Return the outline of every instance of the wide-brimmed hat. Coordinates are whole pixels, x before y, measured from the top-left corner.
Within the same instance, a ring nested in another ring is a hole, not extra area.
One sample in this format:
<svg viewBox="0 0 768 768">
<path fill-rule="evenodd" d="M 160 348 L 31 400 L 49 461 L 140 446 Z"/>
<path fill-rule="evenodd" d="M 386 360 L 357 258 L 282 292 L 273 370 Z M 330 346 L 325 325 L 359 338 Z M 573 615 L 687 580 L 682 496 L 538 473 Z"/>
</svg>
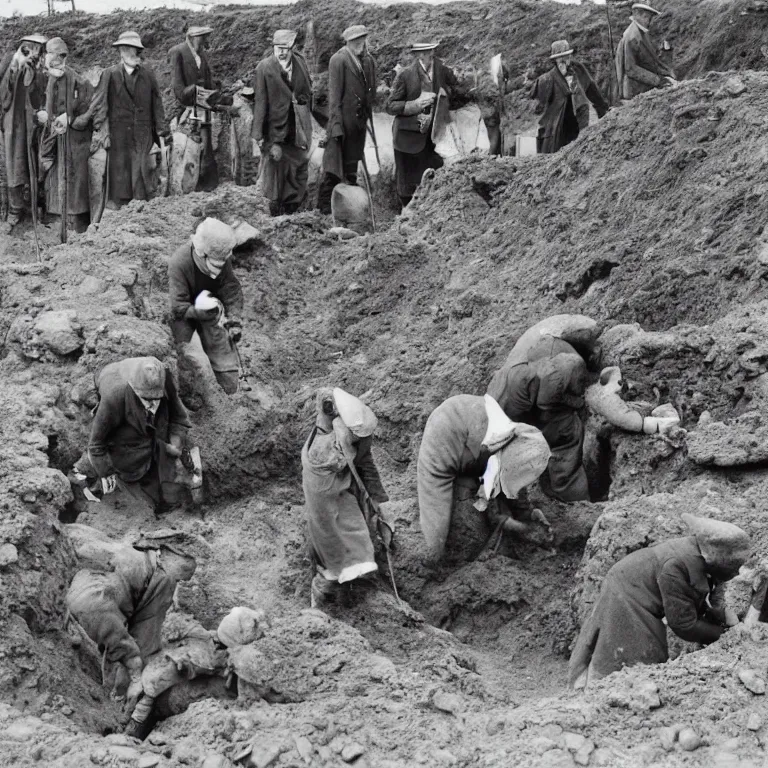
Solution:
<svg viewBox="0 0 768 768">
<path fill-rule="evenodd" d="M 557 40 L 551 44 L 551 52 L 550 59 L 556 59 L 573 53 L 573 50 L 570 46 L 567 40 Z"/>
<path fill-rule="evenodd" d="M 750 553 L 750 540 L 748 534 L 736 525 L 707 517 L 700 517 L 684 512 L 681 517 L 698 543 L 708 565 L 732 571 L 738 571 L 739 567 L 746 561 Z M 717 514 L 719 510 L 712 508 L 712 512 Z"/>
<path fill-rule="evenodd" d="M 289 47 L 293 46 L 297 36 L 295 31 L 288 29 L 278 29 L 273 34 L 273 46 Z"/>
<path fill-rule="evenodd" d="M 411 46 L 411 50 L 414 52 L 420 52 L 433 50 L 439 46 L 440 42 L 439 40 L 437 41 L 422 41 L 414 42 Z"/>
<path fill-rule="evenodd" d="M 127 31 L 122 33 L 121 33 L 117 40 L 112 45 L 112 47 L 127 46 L 139 49 L 144 49 L 141 39 L 138 33 L 134 31 Z"/>
<path fill-rule="evenodd" d="M 128 382 L 138 396 L 147 400 L 158 400 L 165 396 L 165 390 L 166 370 L 162 363 L 155 357 L 135 358 Z"/>
<path fill-rule="evenodd" d="M 168 528 L 144 533 L 139 536 L 133 543 L 134 548 L 140 550 L 155 550 L 166 549 L 181 556 L 197 559 L 207 557 L 211 554 L 211 547 L 201 536 L 182 530 Z"/>
<path fill-rule="evenodd" d="M 21 38 L 21 42 L 29 42 L 34 43 L 40 45 L 45 45 L 47 42 L 47 38 L 41 34 L 37 33 L 32 33 Z"/>
<path fill-rule="evenodd" d="M 68 54 L 68 46 L 62 38 L 58 37 L 54 37 L 46 42 L 46 52 L 52 54 Z"/>
<path fill-rule="evenodd" d="M 343 39 L 347 42 L 369 35 L 369 30 L 363 25 L 352 25 L 344 30 L 342 34 Z"/>
<path fill-rule="evenodd" d="M 658 10 L 646 4 L 642 3 L 634 3 L 632 6 L 632 10 L 644 10 L 656 15 L 661 15 L 661 11 Z"/>
<path fill-rule="evenodd" d="M 190 26 L 186 33 L 188 37 L 197 37 L 205 35 L 211 34 L 213 31 L 212 27 L 208 26 Z"/>
</svg>

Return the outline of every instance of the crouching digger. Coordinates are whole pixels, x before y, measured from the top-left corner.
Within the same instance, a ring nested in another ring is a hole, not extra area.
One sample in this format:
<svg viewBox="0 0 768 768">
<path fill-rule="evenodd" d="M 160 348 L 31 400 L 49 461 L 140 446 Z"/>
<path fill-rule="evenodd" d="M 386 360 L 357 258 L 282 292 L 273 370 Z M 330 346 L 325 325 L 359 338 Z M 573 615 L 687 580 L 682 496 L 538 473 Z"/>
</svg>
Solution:
<svg viewBox="0 0 768 768">
<path fill-rule="evenodd" d="M 447 546 L 449 560 L 462 560 L 462 553 L 474 555 L 488 537 L 488 531 L 509 531 L 525 536 L 533 535 L 532 520 L 548 525 L 541 513 L 531 514 L 526 498 L 514 503 L 520 491 L 537 479 L 546 468 L 551 453 L 539 429 L 523 424 L 514 424 L 504 413 L 496 401 L 489 396 L 457 395 L 446 400 L 432 412 L 426 424 L 418 456 L 417 474 L 420 522 L 432 561 L 442 558 Z M 496 497 L 502 508 L 487 503 Z M 480 498 L 473 507 L 480 486 Z"/>
<path fill-rule="evenodd" d="M 377 528 L 385 547 L 390 548 L 393 528 L 382 519 L 379 504 L 388 501 L 371 453 L 372 436 L 378 422 L 372 410 L 357 398 L 339 388 L 318 390 L 316 401 L 316 424 L 302 450 L 302 474 L 310 545 L 317 567 L 311 588 L 311 603 L 313 608 L 335 600 L 341 585 L 378 571 L 370 528 Z"/>
<path fill-rule="evenodd" d="M 589 618 L 580 631 L 569 665 L 569 682 L 572 687 L 581 688 L 625 666 L 666 662 L 668 658 L 667 626 L 685 641 L 709 644 L 718 639 L 728 626 L 738 622 L 734 614 L 712 598 L 716 588 L 736 575 L 750 553 L 750 540 L 743 530 L 731 524 L 684 513 L 682 517 L 692 535 L 673 539 L 631 553 L 614 565 L 605 577 L 600 595 Z"/>
<path fill-rule="evenodd" d="M 198 566 L 194 555 L 207 551 L 207 544 L 200 538 L 182 531 L 167 529 L 143 535 L 131 546 L 109 546 L 109 561 L 105 565 L 106 570 L 82 569 L 75 574 L 66 596 L 68 610 L 87 636 L 97 645 L 102 657 L 102 669 L 105 684 L 114 678 L 113 696 L 125 696 L 126 715 L 130 716 L 144 691 L 142 676 L 147 660 L 161 649 L 161 630 L 178 581 L 190 580 Z M 90 540 L 91 555 L 99 540 Z"/>
<path fill-rule="evenodd" d="M 242 334 L 243 293 L 240 283 L 234 273 L 230 259 L 237 240 L 234 229 L 218 219 L 206 218 L 197 228 L 190 241 L 179 248 L 169 260 L 168 273 L 173 335 L 179 350 L 180 359 L 189 362 L 188 344 L 197 331 L 202 347 L 209 360 L 216 379 L 225 393 L 232 394 L 238 392 L 239 372 L 239 359 L 236 345 Z"/>
<path fill-rule="evenodd" d="M 88 450 L 73 467 L 76 482 L 99 477 L 102 492 L 107 493 L 114 491 L 119 479 L 130 493 L 151 503 L 157 516 L 178 507 L 180 489 L 176 481 L 175 460 L 182 457 L 186 434 L 191 425 L 185 408 L 178 395 L 173 377 L 161 362 L 153 357 L 130 358 L 107 365 L 96 375 L 96 387 L 99 399 L 91 429 Z"/>
</svg>

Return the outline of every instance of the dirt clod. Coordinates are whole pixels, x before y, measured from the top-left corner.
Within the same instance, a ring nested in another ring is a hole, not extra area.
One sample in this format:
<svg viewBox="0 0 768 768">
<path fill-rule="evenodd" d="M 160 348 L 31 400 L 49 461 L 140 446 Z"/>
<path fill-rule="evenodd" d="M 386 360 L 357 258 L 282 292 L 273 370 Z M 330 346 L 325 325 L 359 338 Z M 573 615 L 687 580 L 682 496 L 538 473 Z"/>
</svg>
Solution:
<svg viewBox="0 0 768 768">
<path fill-rule="evenodd" d="M 696 731 L 689 727 L 685 727 L 680 732 L 678 738 L 679 743 L 682 749 L 689 752 L 694 751 L 699 748 L 702 742 L 701 737 L 696 732 Z"/>
<path fill-rule="evenodd" d="M 747 690 L 756 695 L 763 695 L 766 691 L 766 684 L 765 679 L 758 674 L 754 669 L 740 669 L 738 672 L 739 679 Z"/>
</svg>

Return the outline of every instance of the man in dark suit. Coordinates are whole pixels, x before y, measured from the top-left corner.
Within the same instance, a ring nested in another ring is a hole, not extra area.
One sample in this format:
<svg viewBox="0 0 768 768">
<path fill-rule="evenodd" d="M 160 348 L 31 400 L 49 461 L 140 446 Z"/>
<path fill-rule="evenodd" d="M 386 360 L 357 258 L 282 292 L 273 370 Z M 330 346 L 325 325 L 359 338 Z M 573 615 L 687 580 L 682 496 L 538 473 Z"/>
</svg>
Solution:
<svg viewBox="0 0 768 768">
<path fill-rule="evenodd" d="M 661 12 L 643 3 L 634 3 L 632 7 L 632 22 L 626 30 L 617 48 L 615 60 L 620 97 L 626 100 L 631 99 L 640 94 L 656 88 L 663 88 L 676 84 L 673 71 L 658 55 L 649 37 L 648 31 L 652 22 Z"/>
<path fill-rule="evenodd" d="M 355 25 L 345 29 L 342 35 L 347 44 L 331 57 L 329 65 L 328 99 L 329 119 L 326 128 L 326 147 L 323 157 L 324 177 L 318 192 L 318 207 L 322 213 L 331 213 L 331 195 L 334 187 L 341 181 L 354 185 L 357 181 L 358 163 L 363 159 L 367 132 L 367 123 L 371 116 L 376 93 L 376 71 L 375 64 L 367 49 L 368 29 L 362 25 Z"/>
<path fill-rule="evenodd" d="M 436 153 L 431 134 L 434 117 L 434 105 L 441 88 L 445 91 L 449 99 L 457 85 L 457 79 L 453 71 L 433 54 L 439 42 L 420 42 L 412 45 L 412 51 L 417 54 L 413 63 L 401 70 L 396 77 L 387 105 L 387 112 L 395 116 L 393 127 L 394 147 L 398 195 L 403 206 L 408 204 L 420 182 L 425 170 L 441 168 L 443 164 L 442 158 Z"/>
<path fill-rule="evenodd" d="M 218 82 L 214 80 L 207 52 L 212 28 L 208 26 L 191 26 L 187 32 L 185 42 L 171 48 L 168 57 L 171 67 L 172 86 L 176 103 L 172 119 L 173 130 L 199 130 L 202 141 L 202 152 L 197 190 L 210 191 L 217 186 L 219 179 L 212 143 L 212 112 L 210 107 L 232 103 L 232 97 L 222 96 Z"/>
<path fill-rule="evenodd" d="M 142 42 L 137 32 L 123 32 L 113 45 L 120 53 L 121 63 L 104 70 L 97 91 L 94 125 L 101 125 L 106 117 L 109 121 L 110 134 L 103 144 L 109 151 L 109 201 L 111 207 L 118 208 L 133 199 L 145 200 L 153 196 L 157 185 L 150 153 L 153 143 L 161 137 L 169 137 L 160 91 L 155 72 L 141 61 Z"/>
<path fill-rule="evenodd" d="M 273 54 L 257 64 L 254 85 L 254 116 L 252 128 L 253 153 L 261 156 L 262 193 L 269 201 L 271 215 L 294 214 L 307 196 L 308 167 L 312 138 L 311 107 L 312 87 L 310 74 L 305 59 L 293 49 L 297 34 L 291 30 L 277 30 L 273 36 Z"/>
</svg>

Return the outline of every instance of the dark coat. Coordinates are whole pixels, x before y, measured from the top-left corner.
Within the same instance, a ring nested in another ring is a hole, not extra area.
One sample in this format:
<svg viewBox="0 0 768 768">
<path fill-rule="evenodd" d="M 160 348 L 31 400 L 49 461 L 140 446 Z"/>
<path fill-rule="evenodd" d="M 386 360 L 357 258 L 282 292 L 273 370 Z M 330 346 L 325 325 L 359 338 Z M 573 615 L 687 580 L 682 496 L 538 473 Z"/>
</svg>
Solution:
<svg viewBox="0 0 768 768">
<path fill-rule="evenodd" d="M 105 70 L 99 84 L 96 97 L 100 112 L 106 115 L 109 121 L 111 147 L 109 151 L 109 198 L 116 202 L 134 199 L 148 199 L 154 193 L 156 184 L 150 152 L 154 141 L 158 142 L 159 136 L 168 134 L 160 90 L 154 71 L 142 63 L 130 77 L 121 63 Z"/>
<path fill-rule="evenodd" d="M 395 79 L 387 104 L 387 112 L 395 117 L 393 125 L 394 150 L 410 154 L 417 154 L 425 149 L 430 134 L 420 132 L 418 115 L 408 116 L 403 115 L 406 102 L 416 100 L 422 92 L 422 84 L 419 72 L 420 61 L 417 57 L 409 66 L 400 71 Z M 433 60 L 433 91 L 438 94 L 442 86 L 450 98 L 458 83 L 455 73 L 436 57 Z"/>
<path fill-rule="evenodd" d="M 41 160 L 53 162 L 45 177 L 46 210 L 50 213 L 61 214 L 60 185 L 61 162 L 60 152 L 66 146 L 68 214 L 82 214 L 90 211 L 89 176 L 88 161 L 93 130 L 93 119 L 90 109 L 93 101 L 94 89 L 90 83 L 69 67 L 65 67 L 65 74 L 59 79 L 48 78 L 45 108 L 49 115 L 49 122 L 42 132 L 40 151 Z M 70 120 L 66 138 L 53 135 L 50 127 L 56 117 L 66 111 Z"/>
<path fill-rule="evenodd" d="M 166 376 L 165 394 L 150 424 L 146 410 L 129 383 L 140 359 L 130 358 L 107 365 L 98 375 L 96 383 L 100 399 L 91 429 L 88 452 L 91 462 L 100 477 L 105 477 L 115 472 L 126 482 L 135 482 L 145 475 L 153 461 L 160 458 L 158 442 L 169 443 L 171 435 L 184 435 L 191 426 L 186 410 L 179 397 L 170 370 Z"/>
<path fill-rule="evenodd" d="M 367 123 L 371 116 L 376 94 L 376 72 L 375 63 L 370 55 L 366 55 L 357 60 L 346 46 L 331 57 L 329 65 L 328 98 L 329 117 L 326 129 L 328 142 L 323 158 L 323 169 L 340 179 L 344 177 L 344 165 L 356 164 L 363 158 L 367 131 Z"/>
<path fill-rule="evenodd" d="M 565 78 L 555 65 L 551 70 L 539 77 L 533 85 L 530 97 L 537 100 L 543 112 L 540 122 L 539 139 L 540 143 L 539 151 L 544 154 L 554 153 L 575 139 L 579 134 L 579 122 L 577 118 L 578 106 Z M 608 111 L 609 106 L 587 69 L 580 63 L 572 61 L 572 70 L 585 96 L 594 106 L 600 118 Z M 583 106 L 589 108 L 585 102 Z"/>
<path fill-rule="evenodd" d="M 616 51 L 615 61 L 621 99 L 631 99 L 639 94 L 663 86 L 663 77 L 674 77 L 674 72 L 659 57 L 647 33 L 642 31 L 634 20 L 625 31 Z"/>
<path fill-rule="evenodd" d="M 171 48 L 168 54 L 171 70 L 172 87 L 176 102 L 173 117 L 180 117 L 186 108 L 195 106 L 195 87 L 198 86 L 208 90 L 214 90 L 214 83 L 209 61 L 206 52 L 202 49 L 198 54 L 201 60 L 199 69 L 189 44 L 186 41 Z"/>
<path fill-rule="evenodd" d="M 173 337 L 179 343 L 188 343 L 196 330 L 200 330 L 197 321 L 186 318 L 186 314 L 200 292 L 206 289 L 223 303 L 227 319 L 240 321 L 243 313 L 243 295 L 241 285 L 234 272 L 230 258 L 217 278 L 212 278 L 200 271 L 194 262 L 191 243 L 187 243 L 176 250 L 168 263 L 168 277 L 171 308 Z"/>
<path fill-rule="evenodd" d="M 720 637 L 724 628 L 708 618 L 706 601 L 711 589 L 704 562 L 695 537 L 673 539 L 629 554 L 613 566 L 605 577 L 600 595 L 588 620 L 582 628 L 569 663 L 569 679 L 571 684 L 591 665 L 596 677 L 604 676 L 625 666 L 666 662 L 668 658 L 667 637 L 662 618 L 666 617 L 668 627 L 682 639 L 690 642 L 711 643 Z"/>
<path fill-rule="evenodd" d="M 9 188 L 29 184 L 29 165 L 27 153 L 27 145 L 28 137 L 34 149 L 34 160 L 37 154 L 36 144 L 39 134 L 36 119 L 36 112 L 44 108 L 45 79 L 41 73 L 36 70 L 31 85 L 25 86 L 21 77 L 22 69 L 14 69 L 11 65 L 13 54 L 8 54 L 0 64 L 0 69 L 3 73 L 0 83 L 0 108 L 2 112 L 2 128 L 5 147 L 7 182 Z"/>
<path fill-rule="evenodd" d="M 252 128 L 252 138 L 258 142 L 263 139 L 270 143 L 295 145 L 297 140 L 294 98 L 299 105 L 310 107 L 311 103 L 311 78 L 304 58 L 295 51 L 292 56 L 292 79 L 290 83 L 276 56 L 272 55 L 257 64 L 254 82 L 254 116 Z M 311 142 L 311 130 L 307 139 Z M 306 124 L 302 128 L 306 133 Z M 304 148 L 309 149 L 309 142 Z M 310 109 L 306 109 L 307 117 Z"/>
</svg>

